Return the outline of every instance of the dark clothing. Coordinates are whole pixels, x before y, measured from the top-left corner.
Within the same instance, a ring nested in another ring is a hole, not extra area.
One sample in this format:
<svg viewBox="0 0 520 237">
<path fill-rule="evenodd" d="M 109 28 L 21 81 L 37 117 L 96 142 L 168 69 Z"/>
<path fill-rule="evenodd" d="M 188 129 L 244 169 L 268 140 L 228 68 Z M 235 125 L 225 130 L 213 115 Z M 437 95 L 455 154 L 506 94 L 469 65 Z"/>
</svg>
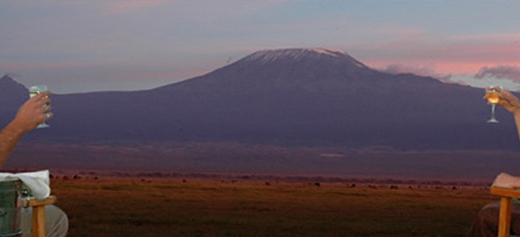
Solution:
<svg viewBox="0 0 520 237">
<path fill-rule="evenodd" d="M 500 206 L 500 202 L 495 202 L 487 205 L 482 208 L 475 219 L 473 224 L 467 237 L 496 237 L 498 234 L 498 225 Z M 511 221 L 511 234 L 520 235 L 520 202 L 516 200 L 512 200 Z"/>
<path fill-rule="evenodd" d="M 54 205 L 45 205 L 46 233 L 46 237 L 66 237 L 68 230 L 68 218 L 66 214 L 59 208 Z M 20 227 L 22 231 L 22 237 L 32 237 L 32 207 L 27 208 L 21 208 L 21 220 Z"/>
</svg>

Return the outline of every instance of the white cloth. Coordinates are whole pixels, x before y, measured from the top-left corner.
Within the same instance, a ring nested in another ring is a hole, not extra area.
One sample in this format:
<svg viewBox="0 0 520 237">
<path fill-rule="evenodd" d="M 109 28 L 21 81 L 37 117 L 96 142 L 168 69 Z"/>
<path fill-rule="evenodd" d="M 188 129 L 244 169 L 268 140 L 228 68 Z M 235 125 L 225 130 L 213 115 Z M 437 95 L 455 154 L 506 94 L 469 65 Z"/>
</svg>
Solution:
<svg viewBox="0 0 520 237">
<path fill-rule="evenodd" d="M 44 199 L 50 196 L 51 189 L 50 191 L 49 170 L 43 170 L 41 171 L 32 172 L 12 173 L 0 172 L 0 180 L 11 178 L 17 178 L 21 180 L 31 191 L 32 195 L 37 199 Z"/>
</svg>

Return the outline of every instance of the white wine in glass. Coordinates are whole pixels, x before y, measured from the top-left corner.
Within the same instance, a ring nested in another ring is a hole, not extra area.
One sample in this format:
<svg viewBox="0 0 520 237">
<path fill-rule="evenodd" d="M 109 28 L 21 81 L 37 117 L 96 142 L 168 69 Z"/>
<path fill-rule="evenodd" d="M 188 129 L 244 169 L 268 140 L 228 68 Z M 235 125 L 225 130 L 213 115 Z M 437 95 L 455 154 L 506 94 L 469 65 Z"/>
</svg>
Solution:
<svg viewBox="0 0 520 237">
<path fill-rule="evenodd" d="M 31 98 L 38 94 L 39 93 L 45 91 L 49 90 L 48 89 L 46 85 L 37 85 L 35 86 L 31 86 L 29 89 L 29 95 Z M 43 122 L 36 127 L 38 128 L 46 128 L 50 126 L 44 121 L 45 122 Z"/>
<path fill-rule="evenodd" d="M 491 105 L 492 110 L 491 113 L 491 118 L 486 122 L 491 123 L 499 123 L 499 122 L 495 117 L 495 111 L 496 105 L 500 100 L 498 89 L 501 87 L 494 86 L 490 86 L 488 87 L 487 87 L 485 91 L 486 91 L 485 97 L 487 100 L 489 105 L 490 103 Z"/>
</svg>

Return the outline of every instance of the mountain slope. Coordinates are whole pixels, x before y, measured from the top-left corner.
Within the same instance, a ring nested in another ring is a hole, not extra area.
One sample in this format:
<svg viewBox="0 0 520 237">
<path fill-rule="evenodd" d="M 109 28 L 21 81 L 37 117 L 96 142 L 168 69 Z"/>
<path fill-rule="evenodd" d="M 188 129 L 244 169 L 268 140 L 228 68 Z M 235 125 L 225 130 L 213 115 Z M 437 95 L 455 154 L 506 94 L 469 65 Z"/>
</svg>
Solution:
<svg viewBox="0 0 520 237">
<path fill-rule="evenodd" d="M 507 148 L 516 147 L 517 138 L 510 116 L 499 110 L 497 115 L 503 122 L 496 127 L 485 123 L 490 110 L 483 100 L 481 90 L 458 85 L 444 84 L 435 79 L 408 74 L 392 75 L 373 70 L 345 53 L 324 49 L 282 49 L 256 52 L 240 60 L 202 76 L 150 90 L 130 92 L 105 92 L 63 95 L 52 95 L 53 109 L 56 116 L 50 123 L 52 128 L 28 136 L 27 140 L 40 140 L 66 142 L 108 141 L 135 142 L 195 141 L 200 142 L 214 141 L 291 146 L 334 146 L 351 147 L 386 146 L 401 149 L 442 149 Z M 501 137 L 491 141 L 488 137 Z"/>
<path fill-rule="evenodd" d="M 261 51 L 206 75 L 149 91 L 148 96 L 167 94 L 162 100 L 183 101 L 188 108 L 184 108 L 179 104 L 174 108 L 180 112 L 174 115 L 180 122 L 189 121 L 184 127 L 186 137 L 199 133 L 200 137 L 225 136 L 231 140 L 288 144 L 357 146 L 378 145 L 406 148 L 421 148 L 456 147 L 460 148 L 493 146 L 507 147 L 517 140 L 502 146 L 498 142 L 491 144 L 483 138 L 485 134 L 493 135 L 499 132 L 514 138 L 514 129 L 506 125 L 493 127 L 483 122 L 490 110 L 482 100 L 481 90 L 457 85 L 444 84 L 435 79 L 408 74 L 392 75 L 373 70 L 346 54 L 333 51 L 309 49 L 287 49 Z"/>
<path fill-rule="evenodd" d="M 24 86 L 17 82 L 9 76 L 7 75 L 0 78 L 0 114 L 5 116 L 0 116 L 0 124 L 6 124 L 9 120 L 13 118 L 19 106 L 22 105 L 25 100 L 28 99 L 28 91 Z"/>
</svg>

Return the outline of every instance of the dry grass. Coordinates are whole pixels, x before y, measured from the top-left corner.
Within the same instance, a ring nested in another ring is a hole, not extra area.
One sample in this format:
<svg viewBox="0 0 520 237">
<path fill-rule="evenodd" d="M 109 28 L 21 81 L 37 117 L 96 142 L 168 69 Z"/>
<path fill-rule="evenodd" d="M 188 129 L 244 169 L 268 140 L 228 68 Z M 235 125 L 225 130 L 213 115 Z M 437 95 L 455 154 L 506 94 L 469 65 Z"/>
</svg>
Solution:
<svg viewBox="0 0 520 237">
<path fill-rule="evenodd" d="M 486 189 L 471 187 L 459 187 L 453 191 L 451 187 L 439 188 L 402 185 L 395 189 L 390 189 L 387 185 L 376 188 L 358 184 L 354 189 L 344 183 L 323 183 L 319 186 L 303 182 L 272 182 L 268 183 L 256 181 L 223 182 L 219 180 L 203 180 L 120 178 L 101 178 L 97 180 L 84 178 L 77 180 L 52 180 L 53 193 L 58 196 L 58 205 L 68 213 L 70 220 L 70 236 L 273 236 L 464 236 L 481 205 L 498 199 L 489 195 Z"/>
</svg>

